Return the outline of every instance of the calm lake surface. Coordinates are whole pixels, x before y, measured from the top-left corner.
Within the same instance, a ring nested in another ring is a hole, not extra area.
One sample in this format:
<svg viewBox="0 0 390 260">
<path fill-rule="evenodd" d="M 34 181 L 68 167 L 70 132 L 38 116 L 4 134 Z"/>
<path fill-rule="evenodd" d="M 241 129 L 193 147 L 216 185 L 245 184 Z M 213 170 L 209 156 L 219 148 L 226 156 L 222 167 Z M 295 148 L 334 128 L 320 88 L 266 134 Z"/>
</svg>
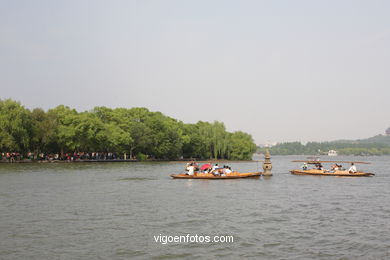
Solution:
<svg viewBox="0 0 390 260">
<path fill-rule="evenodd" d="M 181 172 L 184 163 L 62 163 L 40 164 L 0 164 L 0 259 L 208 259 L 226 258 L 231 259 L 249 258 L 258 259 L 390 259 L 390 157 L 338 157 L 330 159 L 345 160 L 372 161 L 371 165 L 358 165 L 358 169 L 374 172 L 377 176 L 366 178 L 296 176 L 289 174 L 289 170 L 300 166 L 290 160 L 305 158 L 301 157 L 274 156 L 272 160 L 274 168 L 272 178 L 228 180 L 172 180 L 168 174 Z M 153 236 L 166 236 L 184 235 L 229 235 L 234 237 L 234 243 L 156 243 Z M 229 163 L 233 169 L 244 172 L 257 170 L 256 162 Z"/>
</svg>

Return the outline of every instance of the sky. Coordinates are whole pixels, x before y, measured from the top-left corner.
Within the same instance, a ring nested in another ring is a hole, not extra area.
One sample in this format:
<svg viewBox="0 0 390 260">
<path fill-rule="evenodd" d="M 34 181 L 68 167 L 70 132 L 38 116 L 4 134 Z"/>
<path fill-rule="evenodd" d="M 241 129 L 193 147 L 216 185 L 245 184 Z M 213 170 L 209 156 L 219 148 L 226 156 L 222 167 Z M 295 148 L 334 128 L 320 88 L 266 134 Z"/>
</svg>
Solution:
<svg viewBox="0 0 390 260">
<path fill-rule="evenodd" d="M 10 98 L 19 101 L 29 109 L 37 107 L 48 109 L 64 104 L 83 112 L 96 106 L 119 107 L 144 107 L 188 123 L 195 123 L 200 120 L 212 122 L 216 120 L 224 122 L 228 131 L 244 131 L 251 134 L 257 144 L 292 141 L 323 141 L 366 138 L 382 133 L 390 126 L 389 113 L 390 85 L 390 1 L 367 0 L 307 1 L 194 0 L 90 1 L 83 0 L 73 1 L 12 1 L 0 0 L 0 99 Z"/>
</svg>

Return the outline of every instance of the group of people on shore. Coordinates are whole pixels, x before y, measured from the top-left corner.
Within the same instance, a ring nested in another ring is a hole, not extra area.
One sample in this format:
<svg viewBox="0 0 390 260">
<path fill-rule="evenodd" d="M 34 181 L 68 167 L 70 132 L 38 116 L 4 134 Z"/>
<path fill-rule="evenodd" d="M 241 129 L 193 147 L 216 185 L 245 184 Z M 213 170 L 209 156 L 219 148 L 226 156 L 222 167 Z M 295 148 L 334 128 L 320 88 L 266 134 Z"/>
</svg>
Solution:
<svg viewBox="0 0 390 260">
<path fill-rule="evenodd" d="M 10 162 L 18 161 L 19 160 L 23 159 L 23 155 L 17 152 L 9 152 L 5 153 L 1 153 L 0 156 L 0 160 L 5 161 L 3 160 Z"/>
<path fill-rule="evenodd" d="M 208 174 L 212 174 L 215 176 L 225 176 L 233 172 L 230 166 L 227 165 L 219 166 L 217 162 L 213 165 L 210 163 L 203 164 L 203 165 L 199 167 L 199 166 L 196 162 L 192 161 L 192 162 L 186 164 L 185 168 L 186 172 L 187 175 Z"/>
<path fill-rule="evenodd" d="M 35 153 L 29 152 L 24 155 L 20 153 L 16 152 L 4 152 L 0 154 L 0 161 L 7 162 L 33 161 L 77 161 L 84 160 L 82 161 L 95 160 L 110 160 L 125 159 L 116 153 L 108 152 L 94 152 L 90 153 L 86 152 L 62 153 L 64 154 L 58 153 L 52 153 L 48 154 L 42 153 Z"/>
</svg>

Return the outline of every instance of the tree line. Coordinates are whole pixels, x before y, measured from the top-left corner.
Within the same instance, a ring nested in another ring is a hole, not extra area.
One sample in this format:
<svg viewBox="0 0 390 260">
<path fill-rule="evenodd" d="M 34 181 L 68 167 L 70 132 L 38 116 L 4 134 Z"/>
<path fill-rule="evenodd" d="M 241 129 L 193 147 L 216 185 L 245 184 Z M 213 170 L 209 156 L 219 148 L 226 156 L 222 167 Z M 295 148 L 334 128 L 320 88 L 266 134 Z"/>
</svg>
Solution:
<svg viewBox="0 0 390 260">
<path fill-rule="evenodd" d="M 339 155 L 390 155 L 390 146 L 384 143 L 377 143 L 355 142 L 308 142 L 307 144 L 303 144 L 299 142 L 286 142 L 275 145 L 269 148 L 271 154 L 278 155 L 315 155 L 326 154 L 330 150 L 336 150 Z M 259 148 L 259 151 L 263 151 L 265 148 Z"/>
<path fill-rule="evenodd" d="M 154 159 L 171 160 L 183 158 L 212 159 L 245 160 L 251 159 L 252 154 L 256 149 L 253 139 L 249 134 L 239 131 L 231 133 L 227 131 L 223 123 L 216 121 L 212 123 L 200 121 L 195 124 L 187 124 L 165 115 L 160 112 L 152 112 L 145 108 L 118 108 L 96 107 L 89 111 L 79 112 L 67 106 L 61 105 L 46 111 L 40 108 L 29 110 L 13 99 L 0 100 L 0 152 L 17 152 L 22 154 L 31 153 L 37 154 L 42 153 L 56 153 L 60 154 L 77 152 L 112 152 L 129 155 L 133 158 L 143 159 L 148 158 Z"/>
</svg>

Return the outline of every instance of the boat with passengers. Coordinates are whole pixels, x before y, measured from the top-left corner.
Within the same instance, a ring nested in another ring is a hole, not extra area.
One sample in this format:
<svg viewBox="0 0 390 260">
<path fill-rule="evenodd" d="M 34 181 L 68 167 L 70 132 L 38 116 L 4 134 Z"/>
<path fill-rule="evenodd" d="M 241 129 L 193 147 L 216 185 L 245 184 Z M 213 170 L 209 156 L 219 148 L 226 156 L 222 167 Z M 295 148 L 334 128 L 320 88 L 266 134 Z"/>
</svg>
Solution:
<svg viewBox="0 0 390 260">
<path fill-rule="evenodd" d="M 258 178 L 260 177 L 262 173 L 260 172 L 253 172 L 243 173 L 237 172 L 233 172 L 225 175 L 215 175 L 211 173 L 196 173 L 193 175 L 189 175 L 185 173 L 179 174 L 171 174 L 170 176 L 175 179 L 210 179 L 214 180 L 227 179 L 251 178 Z"/>
<path fill-rule="evenodd" d="M 186 172 L 179 174 L 171 174 L 170 176 L 175 179 L 208 179 L 215 180 L 228 179 L 251 178 L 258 178 L 263 174 L 260 172 L 251 172 L 241 173 L 236 171 L 232 171 L 230 166 L 225 165 L 221 167 L 216 164 L 213 167 L 210 163 L 204 164 L 200 167 L 194 162 L 190 162 L 192 163 L 187 164 L 185 168 Z"/>
<path fill-rule="evenodd" d="M 329 176 L 334 176 L 355 177 L 365 177 L 374 176 L 374 173 L 366 172 L 357 170 L 355 164 L 370 164 L 369 162 L 351 161 L 324 161 L 317 158 L 313 158 L 311 157 L 306 160 L 295 160 L 292 162 L 304 162 L 300 169 L 295 169 L 290 171 L 291 174 L 298 175 L 306 175 Z M 327 163 L 333 163 L 329 170 L 326 169 L 321 165 Z M 350 163 L 351 165 L 348 170 L 342 167 L 341 163 Z M 309 170 L 310 165 L 313 167 Z"/>
</svg>

